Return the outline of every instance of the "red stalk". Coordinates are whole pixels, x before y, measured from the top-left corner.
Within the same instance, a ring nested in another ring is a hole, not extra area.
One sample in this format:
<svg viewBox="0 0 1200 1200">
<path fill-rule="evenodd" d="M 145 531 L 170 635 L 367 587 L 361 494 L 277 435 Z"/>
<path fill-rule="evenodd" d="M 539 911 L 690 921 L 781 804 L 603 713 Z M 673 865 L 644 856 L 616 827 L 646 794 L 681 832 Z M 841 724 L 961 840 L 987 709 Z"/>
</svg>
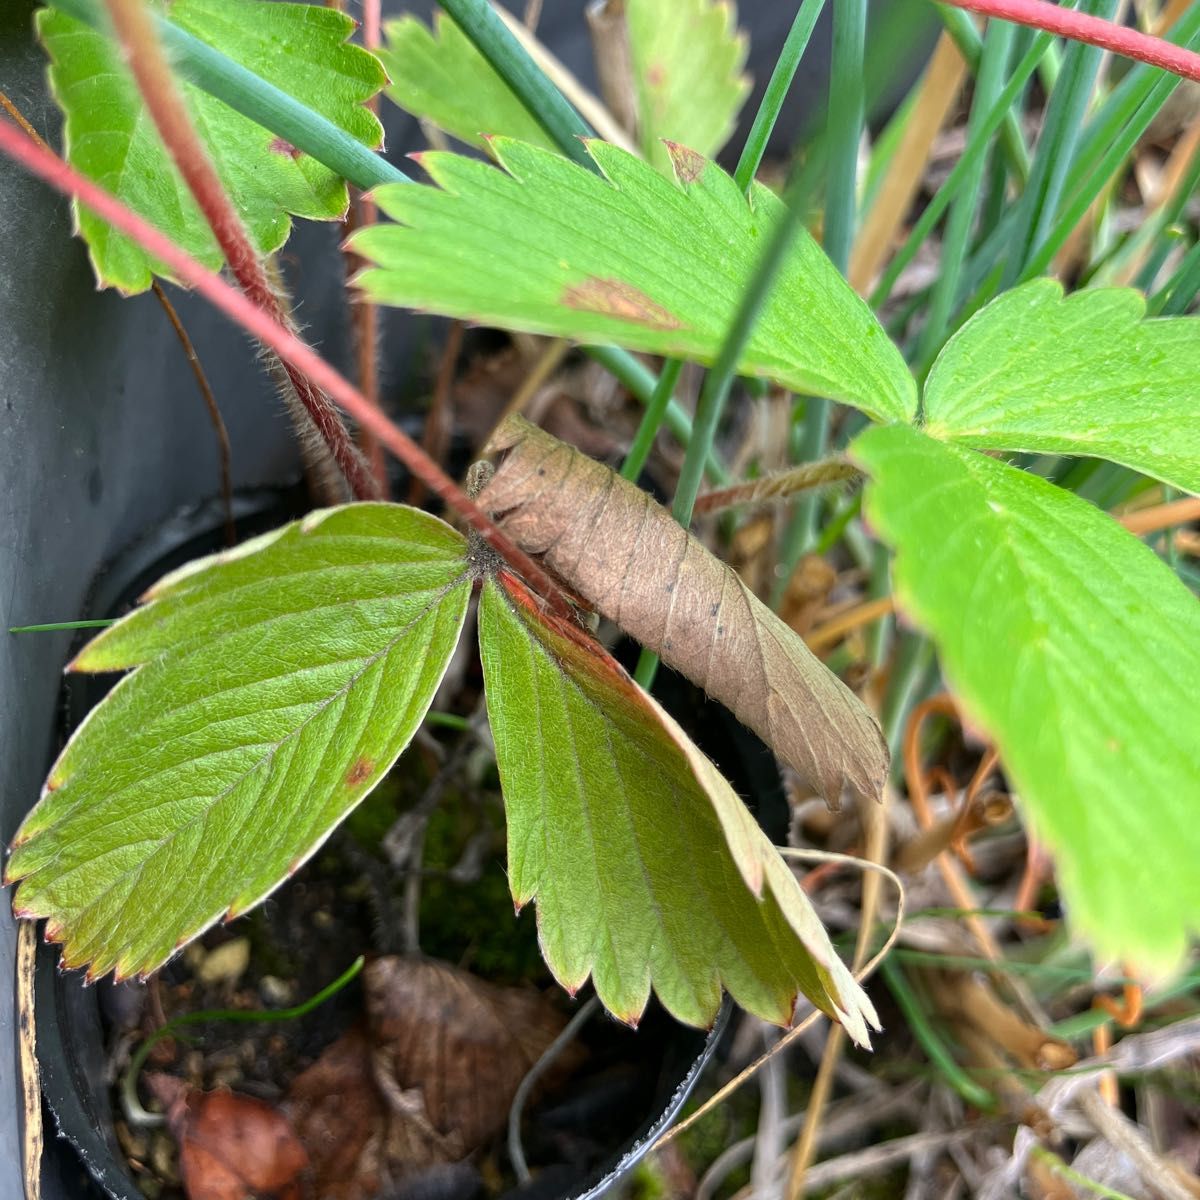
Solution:
<svg viewBox="0 0 1200 1200">
<path fill-rule="evenodd" d="M 1095 16 L 1060 7 L 1045 0 L 943 0 L 949 5 L 987 16 L 1006 20 L 1106 49 L 1123 56 L 1165 69 L 1184 78 L 1200 81 L 1200 54 L 1164 40 Z"/>
<path fill-rule="evenodd" d="M 317 353 L 281 323 L 175 245 L 168 237 L 47 149 L 38 146 L 9 121 L 0 118 L 0 151 L 57 191 L 78 200 L 161 262 L 238 326 L 264 344 L 329 395 L 357 421 L 369 429 L 426 486 L 467 521 L 518 572 L 562 614 L 572 611 L 560 588 L 540 565 L 518 548 L 462 490 L 418 446 Z"/>
<path fill-rule="evenodd" d="M 106 0 L 113 24 L 142 97 L 164 143 L 208 223 L 234 275 L 247 297 L 281 326 L 290 322 L 269 282 L 263 266 L 196 133 L 142 0 Z M 294 365 L 284 362 L 284 368 L 296 395 L 358 499 L 376 498 L 380 491 L 334 405 Z"/>
</svg>

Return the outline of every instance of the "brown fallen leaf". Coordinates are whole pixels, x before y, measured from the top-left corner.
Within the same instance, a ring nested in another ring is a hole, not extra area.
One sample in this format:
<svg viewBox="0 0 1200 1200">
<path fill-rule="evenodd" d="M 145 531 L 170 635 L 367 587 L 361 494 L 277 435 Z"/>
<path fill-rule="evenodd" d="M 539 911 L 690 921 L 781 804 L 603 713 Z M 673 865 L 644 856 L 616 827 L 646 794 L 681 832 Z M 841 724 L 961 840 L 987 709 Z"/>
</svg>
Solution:
<svg viewBox="0 0 1200 1200">
<path fill-rule="evenodd" d="M 180 1173 L 188 1200 L 301 1200 L 301 1179 L 309 1166 L 308 1157 L 287 1118 L 277 1109 L 263 1101 L 224 1089 L 207 1092 L 197 1089 L 172 1076 L 154 1072 L 147 1076 L 147 1086 L 165 1107 L 168 1125 L 179 1147 Z"/>
<path fill-rule="evenodd" d="M 382 957 L 369 962 L 363 973 L 368 1022 L 342 1036 L 293 1082 L 286 1108 L 311 1160 L 316 1200 L 371 1200 L 438 1167 L 464 1158 L 503 1129 L 518 1084 L 565 1023 L 546 997 L 529 989 L 498 987 L 447 964 L 418 958 Z M 562 1067 L 568 1070 L 577 1059 L 568 1054 Z"/>
<path fill-rule="evenodd" d="M 879 727 L 862 702 L 813 656 L 800 638 L 744 585 L 736 574 L 675 522 L 670 514 L 639 488 L 517 416 L 502 423 L 486 449 L 490 452 L 508 452 L 478 500 L 526 553 L 536 554 L 599 612 L 725 705 L 764 740 L 835 808 L 847 787 L 858 796 L 879 798 L 887 775 L 889 754 Z"/>
<path fill-rule="evenodd" d="M 386 955 L 368 964 L 363 974 L 369 1025 L 374 1044 L 375 1078 L 384 1094 L 392 1098 L 419 1091 L 429 1123 L 443 1136 L 460 1140 L 467 1154 L 504 1128 L 513 1096 L 522 1079 L 566 1023 L 561 1014 L 544 995 L 531 989 L 497 986 L 450 965 L 426 959 Z"/>
</svg>

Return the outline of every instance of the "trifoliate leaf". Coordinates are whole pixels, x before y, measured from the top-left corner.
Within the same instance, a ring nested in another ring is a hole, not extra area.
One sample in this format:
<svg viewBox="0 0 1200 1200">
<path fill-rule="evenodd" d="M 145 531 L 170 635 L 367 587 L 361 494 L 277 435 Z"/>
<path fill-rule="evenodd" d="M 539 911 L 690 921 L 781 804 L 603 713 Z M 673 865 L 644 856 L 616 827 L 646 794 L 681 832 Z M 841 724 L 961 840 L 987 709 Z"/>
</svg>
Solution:
<svg viewBox="0 0 1200 1200">
<path fill-rule="evenodd" d="M 48 918 L 47 935 L 64 943 L 64 963 L 90 966 L 89 976 L 146 974 L 223 915 L 246 912 L 303 863 L 393 764 L 422 721 L 458 640 L 471 588 L 463 538 L 434 517 L 398 505 L 360 504 L 319 512 L 232 551 L 189 565 L 150 589 L 146 604 L 90 642 L 72 666 L 80 671 L 133 669 L 79 727 L 49 775 L 42 798 L 18 832 L 6 879 L 20 882 L 14 908 L 22 915 Z"/>
<path fill-rule="evenodd" d="M 975 315 L 947 344 L 930 372 L 924 400 L 928 434 L 979 448 L 1080 455 L 1112 460 L 1191 492 L 1200 492 L 1200 317 L 1144 319 L 1145 297 L 1130 289 L 1087 289 L 1064 298 L 1060 283 L 1041 278 L 1006 293 Z"/>
<path fill-rule="evenodd" d="M 554 142 L 455 23 L 439 11 L 434 12 L 432 29 L 410 14 L 384 24 L 386 46 L 378 53 L 391 80 L 386 95 L 404 110 L 431 123 L 461 141 L 479 147 L 486 146 L 486 135 L 507 135 L 553 150 Z"/>
<path fill-rule="evenodd" d="M 51 8 L 37 13 L 37 28 L 52 62 L 50 84 L 64 116 L 64 151 L 71 164 L 108 190 L 210 268 L 224 261 L 208 226 L 162 144 L 118 48 L 110 38 Z M 383 127 L 362 104 L 386 83 L 386 76 L 376 57 L 346 42 L 355 25 L 349 17 L 326 6 L 243 0 L 171 0 L 171 21 L 315 110 L 370 147 L 381 144 Z M 281 247 L 290 232 L 290 215 L 335 220 L 345 212 L 348 191 L 342 178 L 191 84 L 180 83 L 197 130 L 255 245 L 265 254 Z M 141 249 L 84 208 L 76 206 L 77 220 L 100 284 L 133 294 L 149 288 L 153 275 L 167 272 Z"/>
<path fill-rule="evenodd" d="M 799 991 L 844 1024 L 853 1038 L 864 1045 L 877 1020 L 869 1001 L 834 952 L 806 896 L 729 785 L 676 724 L 592 638 L 551 614 L 512 577 L 503 573 L 485 583 L 480 608 L 480 639 L 488 706 L 508 820 L 510 887 L 518 906 L 535 899 L 540 942 L 547 963 L 562 985 L 574 992 L 590 975 L 603 1004 L 620 1019 L 636 1023 L 653 989 L 670 1013 L 692 1025 L 712 1024 L 724 988 L 747 1010 L 782 1025 L 790 1022 Z"/>
<path fill-rule="evenodd" d="M 732 133 L 738 112 L 751 86 L 743 71 L 748 51 L 746 35 L 738 31 L 732 5 L 724 0 L 624 0 L 624 8 L 631 64 L 637 99 L 638 140 L 644 154 L 661 172 L 672 173 L 672 159 L 664 140 L 681 143 L 708 157 L 717 154 Z"/>
<path fill-rule="evenodd" d="M 780 199 L 757 184 L 748 200 L 720 167 L 681 147 L 673 147 L 674 182 L 631 155 L 603 142 L 587 143 L 605 178 L 550 152 L 498 137 L 490 143 L 501 167 L 448 153 L 426 152 L 419 160 L 439 186 L 389 185 L 375 190 L 381 207 L 396 222 L 361 230 L 350 240 L 355 251 L 376 265 L 358 278 L 371 300 L 508 327 L 713 362 L 770 233 L 783 211 Z M 851 403 L 877 419 L 909 419 L 915 411 L 915 384 L 902 358 L 871 312 L 806 232 L 794 243 L 737 370 L 778 380 L 789 387 Z"/>
<path fill-rule="evenodd" d="M 874 479 L 867 492 L 867 513 L 884 540 L 896 547 L 895 584 L 898 603 L 936 641 L 946 678 L 971 718 L 995 740 L 1027 818 L 1054 853 L 1069 918 L 1104 954 L 1159 973 L 1179 965 L 1190 935 L 1200 929 L 1200 822 L 1200 605 L 1164 562 L 1105 514 L 1066 490 L 972 450 L 937 442 L 910 427 L 869 429 L 851 448 Z"/>
<path fill-rule="evenodd" d="M 801 638 L 747 588 L 735 572 L 686 531 L 643 490 L 518 416 L 503 423 L 486 449 L 508 453 L 478 500 L 524 550 L 539 557 L 596 609 L 731 710 L 834 807 L 847 789 L 864 798 L 879 799 L 888 773 L 888 750 L 876 721 L 859 699 L 811 653 Z"/>
</svg>

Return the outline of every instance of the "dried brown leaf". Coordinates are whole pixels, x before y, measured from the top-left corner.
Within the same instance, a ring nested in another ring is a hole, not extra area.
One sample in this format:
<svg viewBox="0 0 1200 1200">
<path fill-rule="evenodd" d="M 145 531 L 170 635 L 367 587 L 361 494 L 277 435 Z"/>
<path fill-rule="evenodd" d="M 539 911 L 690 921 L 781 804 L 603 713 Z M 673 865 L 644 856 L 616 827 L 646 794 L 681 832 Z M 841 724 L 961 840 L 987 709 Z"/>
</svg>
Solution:
<svg viewBox="0 0 1200 1200">
<path fill-rule="evenodd" d="M 523 1077 L 566 1024 L 557 1009 L 540 992 L 497 986 L 450 965 L 431 960 L 386 955 L 368 964 L 363 977 L 377 1079 L 385 1094 L 420 1091 L 428 1120 L 441 1135 L 460 1140 L 467 1154 L 503 1128 L 513 1096 Z"/>
<path fill-rule="evenodd" d="M 288 1119 L 276 1108 L 261 1100 L 222 1089 L 207 1092 L 192 1088 L 171 1076 L 155 1074 L 148 1077 L 149 1087 L 167 1109 L 167 1122 L 178 1144 L 180 1172 L 188 1200 L 241 1200 L 250 1195 L 268 1200 L 301 1200 L 301 1178 L 309 1166 L 308 1158 Z"/>
<path fill-rule="evenodd" d="M 671 515 L 637 487 L 517 416 L 501 424 L 487 450 L 509 452 L 478 500 L 525 551 L 537 555 L 602 614 L 705 690 L 769 743 L 831 805 L 837 807 L 846 788 L 863 797 L 878 798 L 887 775 L 889 753 L 877 723 L 859 699 L 812 655 L 801 639 L 743 584 L 736 574 L 672 519 Z"/>
<path fill-rule="evenodd" d="M 369 1200 L 425 1173 L 466 1157 L 502 1129 L 519 1082 L 565 1024 L 547 998 L 531 990 L 496 986 L 442 962 L 412 958 L 382 957 L 369 962 L 363 973 L 367 1013 L 367 1027 L 356 1027 L 328 1047 L 317 1061 L 293 1081 L 287 1108 L 312 1162 L 316 1194 L 324 1200 Z M 567 1070 L 576 1061 L 567 1055 Z"/>
</svg>

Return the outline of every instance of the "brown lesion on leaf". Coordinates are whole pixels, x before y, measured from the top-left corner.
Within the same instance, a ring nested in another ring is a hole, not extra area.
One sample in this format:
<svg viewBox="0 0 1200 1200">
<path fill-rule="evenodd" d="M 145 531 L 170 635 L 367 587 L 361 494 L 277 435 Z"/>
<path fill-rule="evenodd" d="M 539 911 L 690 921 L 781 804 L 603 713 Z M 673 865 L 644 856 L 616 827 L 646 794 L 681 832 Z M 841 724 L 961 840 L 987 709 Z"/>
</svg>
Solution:
<svg viewBox="0 0 1200 1200">
<path fill-rule="evenodd" d="M 355 761 L 347 773 L 345 780 L 347 786 L 352 787 L 358 786 L 369 778 L 375 767 L 374 761 L 362 755 Z"/>
<path fill-rule="evenodd" d="M 269 144 L 269 150 L 273 153 L 290 157 L 294 160 L 298 160 L 303 153 L 294 145 L 281 137 L 275 136 Z"/>
<path fill-rule="evenodd" d="M 695 151 L 678 143 L 664 139 L 664 144 L 669 154 L 676 177 L 681 184 L 686 185 L 694 183 L 700 180 L 708 164 L 706 159 Z"/>
<path fill-rule="evenodd" d="M 601 314 L 664 329 L 682 329 L 682 323 L 670 312 L 633 285 L 619 279 L 590 276 L 580 283 L 571 285 L 562 292 L 561 302 L 568 307 Z"/>
</svg>

